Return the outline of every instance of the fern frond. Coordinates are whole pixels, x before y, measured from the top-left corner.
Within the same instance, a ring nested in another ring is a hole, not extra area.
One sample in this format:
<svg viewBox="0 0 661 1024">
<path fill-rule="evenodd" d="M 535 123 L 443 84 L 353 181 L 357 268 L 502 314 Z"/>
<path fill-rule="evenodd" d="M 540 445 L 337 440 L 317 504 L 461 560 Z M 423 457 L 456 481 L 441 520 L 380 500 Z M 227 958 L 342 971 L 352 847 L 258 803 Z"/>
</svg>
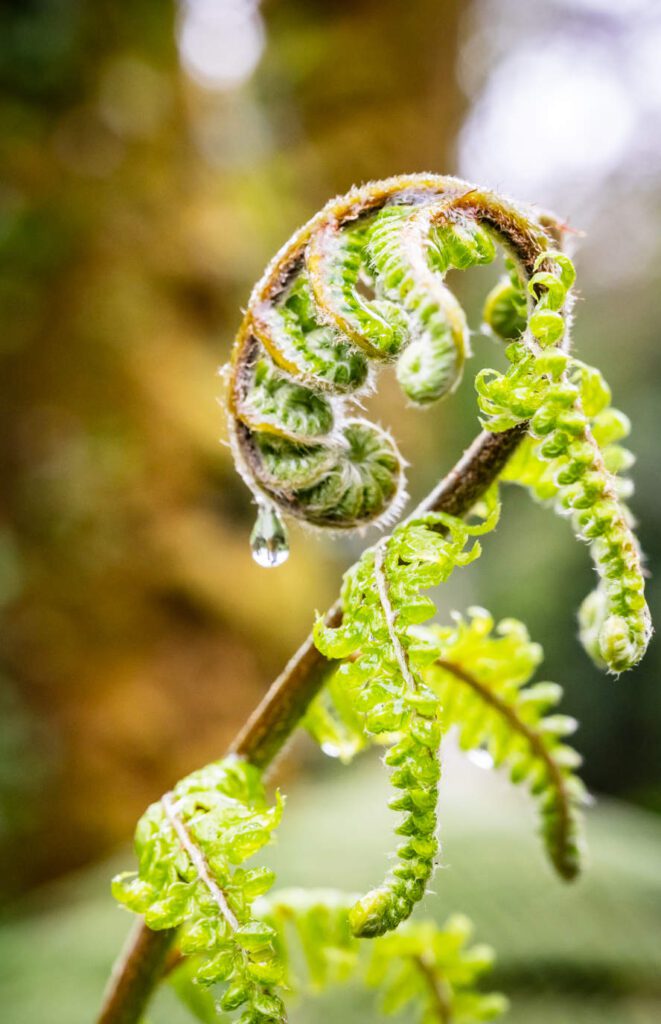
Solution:
<svg viewBox="0 0 661 1024">
<path fill-rule="evenodd" d="M 336 685 L 342 685 L 341 700 L 345 706 L 338 719 L 326 716 L 325 725 L 339 723 L 352 737 L 354 747 L 359 741 L 354 712 L 361 714 L 367 734 L 395 739 L 385 757 L 394 787 L 402 791 L 389 805 L 405 815 L 395 831 L 406 839 L 397 848 L 398 861 L 381 886 L 370 891 L 352 907 L 351 920 L 356 936 L 375 936 L 393 928 L 406 918 L 423 895 L 433 872 L 438 845 L 436 834 L 436 808 L 440 770 L 441 710 L 437 696 L 423 681 L 419 669 L 428 662 L 430 646 L 413 639 L 409 626 L 429 619 L 435 612 L 434 603 L 420 592 L 446 581 L 457 566 L 466 565 L 480 554 L 479 543 L 466 551 L 467 540 L 494 527 L 499 513 L 495 492 L 488 497 L 486 518 L 482 525 L 470 525 L 452 516 L 436 514 L 414 520 L 395 530 L 391 537 L 369 550 L 345 576 L 342 591 L 343 623 L 331 629 L 319 618 L 314 631 L 315 644 L 327 658 L 345 658 L 342 675 L 337 674 Z M 324 724 L 324 697 L 311 717 L 318 734 Z"/>
<path fill-rule="evenodd" d="M 498 993 L 481 993 L 477 986 L 479 979 L 493 964 L 493 952 L 483 945 L 466 948 L 473 927 L 465 916 L 454 915 L 441 927 L 428 920 L 403 923 L 397 931 L 368 942 L 368 956 L 362 956 L 366 944 L 355 938 L 350 927 L 348 913 L 353 897 L 333 890 L 305 890 L 295 889 L 276 892 L 257 901 L 256 912 L 276 933 L 281 960 L 289 965 L 285 982 L 295 989 L 316 992 L 358 974 L 379 993 L 380 1008 L 388 1015 L 408 1005 L 422 1024 L 474 1024 L 499 1017 L 507 1008 L 507 1001 Z M 307 978 L 303 979 L 290 965 L 302 959 L 307 969 Z"/>
<path fill-rule="evenodd" d="M 526 785 L 538 801 L 541 819 L 541 832 L 549 858 L 560 875 L 567 879 L 574 878 L 580 869 L 582 847 L 580 805 L 586 801 L 585 788 L 574 772 L 581 762 L 580 755 L 563 740 L 576 729 L 575 719 L 554 712 L 563 690 L 556 684 L 547 682 L 530 683 L 542 657 L 541 647 L 531 641 L 523 623 L 513 619 L 502 620 L 496 627 L 490 615 L 482 609 L 472 608 L 467 619 L 457 616 L 454 627 L 432 627 L 431 631 L 437 639 L 439 657 L 423 674 L 424 681 L 439 696 L 446 726 L 456 725 L 461 747 L 466 750 L 485 747 L 496 765 L 508 767 L 512 782 Z"/>
<path fill-rule="evenodd" d="M 480 977 L 492 967 L 494 957 L 491 948 L 485 945 L 466 947 L 472 932 L 471 922 L 464 915 L 454 915 L 447 920 L 441 929 L 429 921 L 407 922 L 396 932 L 382 937 L 374 943 L 372 959 L 366 975 L 366 983 L 382 991 L 380 1006 L 385 1014 L 395 1014 L 407 1005 L 415 1007 L 420 1024 L 470 1024 L 498 1019 L 506 1010 L 509 1002 L 499 993 L 482 993 L 476 988 Z"/>
<path fill-rule="evenodd" d="M 448 627 L 422 628 L 436 610 L 426 593 L 481 553 L 476 536 L 494 528 L 499 514 L 496 477 L 527 431 L 531 434 L 500 478 L 521 484 L 571 517 L 576 533 L 590 544 L 600 583 L 581 608 L 581 639 L 595 660 L 617 673 L 638 663 L 652 634 L 639 549 L 625 504 L 629 485 L 615 478 L 632 460 L 618 442 L 627 432 L 626 418 L 609 408 L 610 392 L 598 372 L 573 358 L 568 350 L 575 271 L 567 256 L 551 247 L 563 236 L 558 223 L 452 177 L 406 175 L 363 186 L 331 201 L 281 248 L 254 289 L 227 369 L 229 433 L 235 461 L 260 508 L 250 544 L 259 565 L 279 566 L 289 554 L 283 514 L 332 531 L 391 522 L 405 496 L 404 462 L 390 433 L 351 413 L 351 401 L 371 387 L 379 364 L 397 361 L 397 381 L 408 399 L 425 406 L 456 388 L 469 352 L 465 315 L 443 280 L 447 271 L 489 263 L 502 246 L 508 274 L 489 294 L 484 316 L 491 333 L 507 341 L 508 371 L 483 370 L 475 379 L 483 425 L 496 437 L 481 436 L 421 507 L 447 510 L 413 517 L 364 554 L 344 576 L 340 605 L 314 625 L 314 648 L 306 641 L 237 741 L 237 750 L 264 766 L 295 727 L 320 680 L 318 654 L 342 662 L 305 721 L 327 751 L 347 760 L 370 742 L 383 742 L 396 794 L 388 806 L 401 814 L 396 862 L 382 884 L 349 906 L 345 896 L 293 894 L 257 902 L 274 882 L 271 871 L 240 866 L 267 843 L 281 816 L 281 800 L 268 806 L 258 769 L 233 756 L 188 776 L 143 815 L 136 834 L 139 870 L 114 879 L 115 897 L 155 930 L 179 929 L 181 952 L 191 958 L 189 975 L 202 985 L 222 984 L 221 1010 L 245 1009 L 238 1024 L 283 1024 L 284 1007 L 277 988 L 293 978 L 288 931 L 299 937 L 313 987 L 340 980 L 354 968 L 361 937 L 375 939 L 368 981 L 383 988 L 386 1013 L 416 1000 L 423 1024 L 487 1020 L 503 1012 L 501 997 L 480 995 L 473 986 L 491 954 L 464 948 L 470 928 L 462 917 L 451 919 L 444 931 L 407 921 L 433 873 L 438 847 L 436 832 L 441 734 L 455 724 L 463 748 L 484 748 L 539 800 L 544 841 L 553 864 L 566 879 L 578 872 L 580 850 L 579 807 L 586 794 L 573 772 L 581 759 L 564 741 L 576 724 L 554 710 L 561 692 L 553 683 L 530 683 L 542 653 L 514 619 L 495 624 L 479 609 Z M 153 970 L 133 995 L 126 979 L 139 953 L 133 951 L 109 1000 L 139 1013 Z M 479 526 L 460 516 L 481 515 Z"/>
<path fill-rule="evenodd" d="M 135 840 L 139 871 L 120 874 L 113 881 L 113 895 L 126 908 L 145 917 L 146 925 L 155 930 L 178 927 L 181 953 L 195 955 L 195 980 L 206 987 L 222 981 L 226 987 L 219 1006 L 227 1012 L 245 1006 L 241 1024 L 280 1024 L 285 1019 L 284 1006 L 274 988 L 281 983 L 283 970 L 276 952 L 274 931 L 252 914 L 253 901 L 273 885 L 274 874 L 266 868 L 245 869 L 239 866 L 268 843 L 281 818 L 282 802 L 278 796 L 275 806 L 268 806 L 258 769 L 234 757 L 228 757 L 186 777 L 158 802 L 150 806 L 138 824 Z"/>
<path fill-rule="evenodd" d="M 588 542 L 600 578 L 596 594 L 589 597 L 581 613 L 581 637 L 588 652 L 602 666 L 617 674 L 633 667 L 644 655 L 652 632 L 650 614 L 644 596 L 644 582 L 640 552 L 628 511 L 621 501 L 622 488 L 613 474 L 630 463 L 627 451 L 595 437 L 591 423 L 604 428 L 604 437 L 624 426 L 621 415 L 609 409 L 610 390 L 598 371 L 575 359 L 558 346 L 566 329 L 561 313 L 574 280 L 573 266 L 562 253 L 545 253 L 544 261 L 551 269 L 535 272 L 527 287 L 535 303 L 525 334 L 506 348 L 511 368 L 504 374 L 484 369 L 476 379 L 480 408 L 485 415 L 484 424 L 490 430 L 499 431 L 528 420 L 533 440 L 504 475 L 530 488 L 541 499 L 555 499 L 556 508 L 570 517 L 577 535 Z M 484 316 L 495 315 L 488 306 Z"/>
<path fill-rule="evenodd" d="M 584 601 L 579 612 L 580 635 L 583 646 L 599 666 L 621 672 L 632 664 L 646 647 L 651 631 L 649 612 L 643 596 L 644 583 L 640 567 L 641 558 L 637 540 L 632 530 L 632 517 L 623 501 L 632 494 L 631 480 L 617 476 L 630 468 L 634 461 L 632 453 L 619 443 L 630 431 L 628 417 L 610 405 L 611 391 L 603 376 L 596 368 L 572 358 L 565 376 L 576 393 L 585 420 L 583 441 L 570 444 L 559 442 L 550 413 L 542 411 L 533 421 L 534 434 L 527 437 L 505 468 L 500 479 L 526 487 L 538 501 L 551 503 L 560 515 L 570 515 L 577 534 L 592 543 L 592 552 L 601 577 L 598 587 Z M 577 485 L 592 472 L 595 501 L 584 494 Z"/>
<path fill-rule="evenodd" d="M 349 910 L 355 898 L 350 894 L 330 889 L 307 889 L 294 888 L 276 891 L 256 901 L 254 913 L 272 929 L 280 961 L 284 966 L 283 983 L 292 990 L 318 992 L 350 978 L 357 969 L 361 943 L 354 935 L 349 920 Z"/>
<path fill-rule="evenodd" d="M 448 269 L 465 269 L 493 261 L 499 244 L 506 250 L 519 277 L 526 282 L 536 270 L 536 304 L 523 303 L 531 328 L 550 337 L 549 317 L 563 319 L 565 314 L 547 310 L 557 283 L 550 273 L 548 283 L 534 262 L 550 250 L 551 234 L 534 213 L 457 179 L 431 175 L 408 175 L 371 183 L 331 201 L 281 249 L 253 291 L 228 367 L 230 436 L 238 468 L 260 504 L 322 528 L 352 530 L 367 524 L 390 522 L 404 488 L 403 461 L 390 435 L 362 420 L 360 446 L 352 438 L 348 402 L 369 388 L 379 366 L 397 360 L 397 378 L 405 395 L 419 405 L 431 404 L 457 388 L 469 350 L 467 321 L 460 304 L 443 281 Z M 264 557 L 257 537 L 260 564 L 278 564 Z M 285 469 L 295 465 L 293 477 Z"/>
<path fill-rule="evenodd" d="M 579 754 L 563 741 L 575 729 L 575 720 L 554 710 L 562 697 L 562 687 L 550 682 L 530 682 L 544 655 L 539 644 L 532 642 L 523 623 L 508 618 L 495 625 L 492 616 L 482 608 L 471 608 L 467 619 L 455 614 L 454 626 L 410 626 L 408 648 L 418 665 L 422 681 L 438 698 L 444 731 L 456 725 L 462 749 L 486 748 L 497 766 L 508 767 L 512 782 L 528 785 L 540 807 L 542 836 L 550 859 L 561 877 L 572 879 L 579 871 L 583 846 L 580 808 L 587 798 L 583 784 L 574 772 L 582 763 Z M 395 742 L 399 736 L 370 734 L 351 696 L 351 663 L 342 664 L 312 706 L 305 724 L 320 745 L 346 761 L 375 741 Z"/>
</svg>

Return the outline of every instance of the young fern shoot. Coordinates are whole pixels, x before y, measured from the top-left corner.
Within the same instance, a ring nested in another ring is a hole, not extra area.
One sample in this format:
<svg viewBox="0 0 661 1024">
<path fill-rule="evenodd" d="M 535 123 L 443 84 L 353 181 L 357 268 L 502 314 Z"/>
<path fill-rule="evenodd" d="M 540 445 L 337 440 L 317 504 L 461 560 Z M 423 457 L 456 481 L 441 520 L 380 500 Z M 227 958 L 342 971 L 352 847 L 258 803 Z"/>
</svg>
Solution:
<svg viewBox="0 0 661 1024">
<path fill-rule="evenodd" d="M 252 914 L 253 901 L 273 886 L 273 873 L 264 868 L 242 869 L 240 865 L 267 844 L 282 815 L 282 800 L 268 807 L 258 769 L 232 756 L 188 776 L 144 813 L 136 832 L 138 871 L 120 874 L 112 881 L 115 898 L 130 910 L 144 915 L 147 925 L 154 930 L 178 928 L 180 952 L 199 957 L 194 980 L 205 985 L 228 982 L 219 1007 L 229 1011 L 245 1005 L 244 1021 L 282 1021 L 285 1007 L 273 988 L 282 979 L 282 968 L 274 950 L 272 931 Z"/>
<path fill-rule="evenodd" d="M 115 896 L 154 930 L 166 930 L 188 961 L 182 983 L 209 987 L 221 1013 L 242 1008 L 241 1024 L 279 1024 L 286 1019 L 284 997 L 293 980 L 289 951 L 292 931 L 299 937 L 314 989 L 360 970 L 362 947 L 373 949 L 364 980 L 383 989 L 385 1013 L 413 1000 L 424 1024 L 464 1024 L 497 1018 L 505 1009 L 503 997 L 479 993 L 476 981 L 491 959 L 489 951 L 464 949 L 470 926 L 455 916 L 442 929 L 430 922 L 406 920 L 425 894 L 438 857 L 437 821 L 441 742 L 453 726 L 463 749 L 486 749 L 538 802 L 543 842 L 558 875 L 570 880 L 580 871 L 582 784 L 574 773 L 581 759 L 565 741 L 576 723 L 555 711 L 562 690 L 554 683 L 531 681 L 542 656 L 522 623 L 473 608 L 445 624 L 425 625 L 438 611 L 426 592 L 480 555 L 479 537 L 494 530 L 500 511 L 498 484 L 515 482 L 571 519 L 576 534 L 589 544 L 600 581 L 580 611 L 580 639 L 597 664 L 616 674 L 636 666 L 651 635 L 640 552 L 625 504 L 631 485 L 616 476 L 631 465 L 631 455 L 617 443 L 629 432 L 627 418 L 610 407 L 610 392 L 600 373 L 572 356 L 569 335 L 575 268 L 561 248 L 562 225 L 455 178 L 420 174 L 372 182 L 331 201 L 281 249 L 252 293 L 227 371 L 229 428 L 236 464 L 260 506 L 251 546 L 259 564 L 276 567 L 288 556 L 285 517 L 292 516 L 314 528 L 346 531 L 391 522 L 405 499 L 404 462 L 390 433 L 351 412 L 351 402 L 374 386 L 377 368 L 392 362 L 405 397 L 425 407 L 457 389 L 470 352 L 465 314 L 444 280 L 447 271 L 489 264 L 502 247 L 508 272 L 485 299 L 484 321 L 493 338 L 506 341 L 507 371 L 483 370 L 475 380 L 484 432 L 416 513 L 369 549 L 345 574 L 339 604 L 315 623 L 313 634 L 286 668 L 226 759 L 184 779 L 144 815 L 136 835 L 138 870 L 115 879 Z M 283 803 L 267 804 L 260 774 L 299 723 L 343 762 L 373 742 L 383 745 L 394 793 L 389 805 L 399 815 L 395 864 L 381 883 L 361 897 L 325 891 L 268 893 L 274 878 L 264 867 L 241 867 L 271 839 Z M 156 968 L 136 969 L 141 942 L 118 973 L 101 1017 L 102 1024 L 136 1023 L 156 978 Z"/>
<path fill-rule="evenodd" d="M 397 848 L 397 863 L 382 886 L 365 895 L 352 909 L 350 919 L 356 936 L 375 936 L 397 927 L 424 895 L 433 870 L 438 849 L 436 808 L 440 775 L 439 749 L 442 732 L 442 707 L 435 693 L 424 681 L 420 672 L 429 662 L 429 645 L 424 637 L 411 632 L 411 627 L 435 614 L 434 604 L 420 591 L 446 582 L 455 567 L 468 564 L 481 553 L 478 543 L 466 551 L 468 538 L 494 528 L 499 508 L 494 504 L 484 524 L 472 527 L 454 517 L 436 513 L 409 522 L 366 553 L 346 575 L 341 595 L 344 617 L 341 627 L 329 628 L 319 619 L 313 632 L 318 649 L 328 658 L 343 658 L 342 684 L 349 699 L 362 716 L 367 735 L 388 734 L 397 738 L 386 754 L 393 786 L 402 792 L 390 802 L 391 809 L 405 813 L 395 832 L 405 840 Z M 433 529 L 441 526 L 444 535 Z"/>
</svg>

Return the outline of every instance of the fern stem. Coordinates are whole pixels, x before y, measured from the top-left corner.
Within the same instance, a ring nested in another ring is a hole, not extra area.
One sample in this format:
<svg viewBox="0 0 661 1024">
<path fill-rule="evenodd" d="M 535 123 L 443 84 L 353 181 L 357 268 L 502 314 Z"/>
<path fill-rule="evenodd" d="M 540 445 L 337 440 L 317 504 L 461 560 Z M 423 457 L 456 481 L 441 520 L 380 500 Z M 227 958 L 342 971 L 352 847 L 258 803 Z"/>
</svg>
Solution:
<svg viewBox="0 0 661 1024">
<path fill-rule="evenodd" d="M 136 1024 L 142 1017 L 157 982 L 163 976 L 177 929 L 154 931 L 148 928 L 142 920 L 137 920 L 131 930 L 110 976 L 97 1024 Z"/>
<path fill-rule="evenodd" d="M 422 956 L 413 956 L 413 962 L 422 975 L 429 990 L 435 1015 L 440 1024 L 451 1024 L 452 1018 L 451 1007 L 447 996 L 446 987 L 443 982 L 434 972 Z"/>
<path fill-rule="evenodd" d="M 262 770 L 271 764 L 297 726 L 312 700 L 320 690 L 331 665 L 314 646 L 312 637 L 308 636 L 264 697 L 230 747 L 230 752 L 243 757 Z M 176 933 L 175 929 L 152 931 L 141 920 L 132 931 L 110 978 L 97 1024 L 138 1024 L 153 991 L 163 973 L 165 962 Z M 441 511 L 458 516 L 465 516 L 496 479 L 526 433 L 527 427 L 525 423 L 500 433 L 481 432 L 454 467 L 429 494 L 412 514 L 416 516 L 432 511 Z M 326 615 L 326 625 L 337 626 L 342 622 L 341 604 L 337 601 Z"/>
</svg>

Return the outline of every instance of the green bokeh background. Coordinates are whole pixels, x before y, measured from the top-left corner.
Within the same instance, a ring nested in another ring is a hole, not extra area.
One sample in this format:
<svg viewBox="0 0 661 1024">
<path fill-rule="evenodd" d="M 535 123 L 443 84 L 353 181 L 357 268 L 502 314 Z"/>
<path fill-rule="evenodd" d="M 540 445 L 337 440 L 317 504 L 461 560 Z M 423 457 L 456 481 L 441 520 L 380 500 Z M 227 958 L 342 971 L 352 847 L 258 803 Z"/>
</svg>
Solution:
<svg viewBox="0 0 661 1024">
<path fill-rule="evenodd" d="M 661 524 L 658 443 L 661 226 L 661 13 L 653 0 L 407 0 L 269 0 L 259 7 L 244 0 L 109 3 L 105 0 L 13 0 L 0 9 L 0 455 L 2 482 L 0 516 L 0 1008 L 11 1023 L 89 1021 L 127 920 L 110 902 L 107 881 L 116 864 L 128 863 L 127 845 L 138 814 L 180 775 L 218 756 L 310 626 L 313 611 L 332 602 L 342 573 L 364 541 L 321 540 L 294 527 L 290 562 L 268 576 L 251 562 L 247 541 L 254 509 L 225 448 L 219 367 L 225 361 L 250 287 L 276 248 L 329 197 L 358 181 L 416 169 L 459 174 L 554 210 L 572 226 L 580 293 L 574 335 L 580 355 L 602 367 L 633 424 L 635 511 L 650 572 L 649 599 L 658 619 Z M 479 563 L 457 576 L 441 599 L 441 613 L 478 602 L 499 616 L 521 616 L 546 650 L 544 674 L 565 686 L 565 710 L 582 721 L 576 743 L 585 758 L 585 779 L 600 801 L 590 816 L 592 863 L 585 881 L 566 891 L 547 874 L 533 837 L 525 797 L 508 795 L 491 777 L 453 763 L 447 784 L 446 860 L 429 913 L 466 910 L 500 955 L 496 982 L 514 998 L 511 1020 L 649 1022 L 661 1018 L 658 950 L 661 946 L 661 692 L 656 642 L 637 671 L 617 681 L 599 676 L 576 642 L 575 609 L 592 584 L 590 559 L 562 521 L 508 490 L 502 522 Z M 285 883 L 366 885 L 378 874 L 389 839 L 376 765 L 341 771 L 297 743 L 278 771 L 292 798 L 276 859 Z M 369 408 L 393 429 L 410 464 L 410 494 L 417 500 L 455 460 L 478 428 L 470 375 L 454 399 L 427 414 L 407 410 L 387 372 Z M 478 329 L 490 270 L 453 280 L 473 327 L 474 369 L 503 359 Z M 363 995 L 348 992 L 294 1018 L 361 1019 L 369 1015 Z M 181 1013 L 164 994 L 154 1008 L 154 1021 L 176 1023 Z"/>
</svg>

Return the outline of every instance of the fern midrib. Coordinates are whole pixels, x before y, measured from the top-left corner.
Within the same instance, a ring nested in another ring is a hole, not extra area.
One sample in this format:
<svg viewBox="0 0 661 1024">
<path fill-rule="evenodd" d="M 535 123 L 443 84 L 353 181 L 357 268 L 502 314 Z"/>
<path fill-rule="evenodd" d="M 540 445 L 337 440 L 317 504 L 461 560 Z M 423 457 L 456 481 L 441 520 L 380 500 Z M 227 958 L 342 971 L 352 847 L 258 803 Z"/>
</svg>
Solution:
<svg viewBox="0 0 661 1024">
<path fill-rule="evenodd" d="M 209 866 L 202 852 L 193 839 L 185 825 L 179 816 L 172 802 L 170 794 L 165 794 L 162 798 L 161 802 L 166 815 L 176 834 L 180 844 L 190 859 L 198 874 L 199 878 L 203 881 L 220 910 L 222 916 L 234 933 L 239 928 L 239 922 L 230 907 L 225 894 L 213 877 Z"/>
<path fill-rule="evenodd" d="M 182 820 L 177 813 L 176 808 L 172 803 L 171 794 L 167 793 L 162 797 L 161 802 L 166 815 L 176 834 L 181 846 L 189 857 L 198 874 L 211 894 L 219 909 L 222 917 L 227 923 L 233 936 L 240 927 L 240 923 L 229 905 L 226 894 L 214 879 L 209 865 L 202 851 L 196 843 Z M 239 947 L 241 959 L 245 964 L 248 958 L 245 950 Z M 169 970 L 179 965 L 178 959 Z M 260 985 L 259 988 L 262 992 L 266 991 L 265 987 Z M 287 1024 L 287 1018 L 283 1016 L 283 1024 Z"/>
<path fill-rule="evenodd" d="M 397 628 L 397 614 L 390 600 L 388 582 L 385 571 L 385 564 L 386 544 L 380 542 L 375 549 L 374 564 L 376 585 L 388 632 L 402 676 L 411 691 L 415 691 L 418 687 L 411 669 L 407 653 L 402 644 Z"/>
<path fill-rule="evenodd" d="M 507 702 L 483 684 L 473 675 L 451 661 L 439 657 L 434 664 L 453 675 L 458 680 L 464 683 L 478 693 L 482 700 L 489 705 L 506 719 L 515 731 L 524 736 L 535 756 L 544 763 L 549 777 L 559 796 L 560 841 L 563 849 L 568 842 L 571 829 L 570 797 L 567 788 L 565 776 L 544 743 L 541 734 L 526 723 Z"/>
<path fill-rule="evenodd" d="M 434 1008 L 437 1013 L 439 1024 L 452 1024 L 452 1008 L 447 992 L 447 987 L 422 956 L 413 956 L 412 961 L 422 975 L 429 990 Z"/>
</svg>

